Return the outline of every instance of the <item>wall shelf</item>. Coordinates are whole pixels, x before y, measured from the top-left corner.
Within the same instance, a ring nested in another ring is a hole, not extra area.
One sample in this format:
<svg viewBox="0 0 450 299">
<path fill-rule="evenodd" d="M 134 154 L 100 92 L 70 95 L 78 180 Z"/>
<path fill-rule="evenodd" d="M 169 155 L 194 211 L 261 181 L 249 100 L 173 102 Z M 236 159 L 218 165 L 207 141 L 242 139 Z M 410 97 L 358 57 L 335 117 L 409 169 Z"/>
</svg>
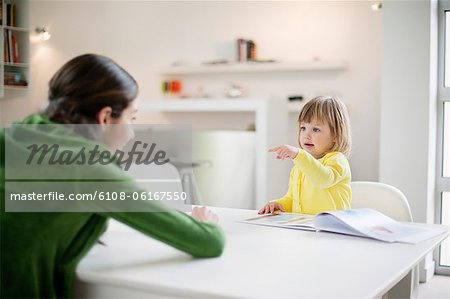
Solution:
<svg viewBox="0 0 450 299">
<path fill-rule="evenodd" d="M 23 32 L 29 33 L 30 30 L 26 28 L 20 27 L 4 26 L 2 27 L 6 30 L 9 30 Z"/>
<path fill-rule="evenodd" d="M 229 99 L 225 98 L 215 98 L 213 99 L 177 99 L 155 100 L 151 100 L 141 101 L 139 104 L 139 108 L 144 111 L 165 112 L 251 112 L 257 110 L 262 101 L 254 98 Z M 287 111 L 291 113 L 299 113 L 302 107 L 306 101 L 287 102 Z"/>
<path fill-rule="evenodd" d="M 4 62 L 6 63 L 2 63 L 1 65 L 14 67 L 19 67 L 28 68 L 29 66 L 29 64 L 27 63 L 13 63 L 7 62 L 9 63 Z"/>
<path fill-rule="evenodd" d="M 4 89 L 9 90 L 25 90 L 29 87 L 27 86 L 19 86 L 21 85 L 16 86 L 8 85 L 4 85 Z"/>
<path fill-rule="evenodd" d="M 161 74 L 165 76 L 184 75 L 220 74 L 256 73 L 279 72 L 290 72 L 313 71 L 336 71 L 345 70 L 349 65 L 344 61 L 306 61 L 304 62 L 284 62 L 262 63 L 249 62 L 245 63 L 215 64 L 217 65 L 186 66 L 172 67 L 165 68 L 160 71 Z"/>
<path fill-rule="evenodd" d="M 262 100 L 252 98 L 238 99 L 216 98 L 212 99 L 177 99 L 139 101 L 139 109 L 145 111 L 168 112 L 237 112 L 256 111 L 260 106 L 264 104 Z"/>
</svg>

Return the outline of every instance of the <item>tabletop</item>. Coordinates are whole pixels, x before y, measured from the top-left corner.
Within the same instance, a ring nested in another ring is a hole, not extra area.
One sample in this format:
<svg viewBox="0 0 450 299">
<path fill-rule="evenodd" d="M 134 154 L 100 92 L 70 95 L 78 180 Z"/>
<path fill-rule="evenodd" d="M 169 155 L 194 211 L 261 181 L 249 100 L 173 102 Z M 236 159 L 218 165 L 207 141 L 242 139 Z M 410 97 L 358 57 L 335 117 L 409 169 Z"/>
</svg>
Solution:
<svg viewBox="0 0 450 299">
<path fill-rule="evenodd" d="M 77 273 L 78 279 L 90 285 L 101 284 L 175 297 L 194 298 L 352 298 L 372 298 L 383 295 L 405 276 L 426 254 L 438 246 L 449 234 L 450 228 L 446 227 L 447 233 L 414 245 L 402 243 L 387 243 L 370 239 L 330 233 L 305 231 L 245 224 L 237 221 L 256 216 L 256 211 L 224 208 L 210 208 L 220 216 L 220 224 L 226 233 L 226 246 L 222 256 L 215 258 L 194 258 L 114 221 L 101 239 L 107 246 L 96 245 L 78 266 Z"/>
</svg>

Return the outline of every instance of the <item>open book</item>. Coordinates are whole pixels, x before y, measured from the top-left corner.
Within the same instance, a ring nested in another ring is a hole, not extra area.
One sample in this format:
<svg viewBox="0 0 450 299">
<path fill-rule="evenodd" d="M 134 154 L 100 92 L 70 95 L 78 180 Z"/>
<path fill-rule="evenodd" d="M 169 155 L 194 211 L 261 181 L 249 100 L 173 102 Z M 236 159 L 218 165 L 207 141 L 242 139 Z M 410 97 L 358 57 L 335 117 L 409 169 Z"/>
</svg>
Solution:
<svg viewBox="0 0 450 299">
<path fill-rule="evenodd" d="M 444 228 L 435 228 L 425 227 L 415 224 L 398 222 L 379 212 L 372 209 L 365 208 L 363 209 L 354 209 L 324 212 L 316 215 L 309 215 L 289 213 L 283 213 L 267 214 L 241 221 L 246 223 L 295 229 L 332 232 L 337 233 L 357 236 L 371 238 L 387 242 L 399 242 L 415 244 L 446 232 Z"/>
</svg>

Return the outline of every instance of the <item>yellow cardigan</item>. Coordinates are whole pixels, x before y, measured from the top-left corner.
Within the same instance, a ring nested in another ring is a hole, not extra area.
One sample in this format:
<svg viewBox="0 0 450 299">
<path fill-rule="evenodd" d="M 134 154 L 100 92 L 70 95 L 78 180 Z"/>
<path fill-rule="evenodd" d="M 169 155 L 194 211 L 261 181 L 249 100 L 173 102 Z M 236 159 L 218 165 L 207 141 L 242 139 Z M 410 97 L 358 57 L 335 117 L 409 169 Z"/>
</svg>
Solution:
<svg viewBox="0 0 450 299">
<path fill-rule="evenodd" d="M 320 159 L 316 159 L 304 150 L 299 149 L 299 152 L 293 161 L 294 165 L 290 173 L 289 188 L 285 196 L 281 198 L 274 200 L 282 205 L 286 212 L 290 212 L 308 214 L 316 214 L 320 212 L 331 210 L 349 209 L 351 200 L 351 172 L 348 160 L 341 152 L 330 152 Z"/>
</svg>

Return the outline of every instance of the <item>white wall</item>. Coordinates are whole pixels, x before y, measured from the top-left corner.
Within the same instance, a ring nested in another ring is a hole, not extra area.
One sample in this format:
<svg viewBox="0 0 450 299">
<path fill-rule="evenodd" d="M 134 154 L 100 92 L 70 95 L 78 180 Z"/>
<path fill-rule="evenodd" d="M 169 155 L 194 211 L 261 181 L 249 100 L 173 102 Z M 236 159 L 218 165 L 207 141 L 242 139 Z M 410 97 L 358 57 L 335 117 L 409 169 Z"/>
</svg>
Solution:
<svg viewBox="0 0 450 299">
<path fill-rule="evenodd" d="M 28 97 L 14 100 L 2 99 L 0 103 L 2 123 L 8 123 L 36 110 L 46 98 L 48 79 L 67 60 L 82 53 L 93 52 L 110 56 L 135 76 L 140 85 L 140 99 L 158 98 L 161 79 L 157 69 L 176 61 L 193 63 L 220 58 L 235 59 L 235 40 L 240 36 L 254 39 L 258 46 L 258 56 L 262 58 L 273 58 L 286 61 L 307 60 L 317 57 L 324 60 L 347 60 L 350 68 L 344 72 L 307 72 L 291 74 L 244 76 L 232 78 L 248 87 L 251 95 L 262 96 L 273 94 L 281 96 L 293 93 L 303 93 L 307 98 L 320 94 L 339 94 L 349 107 L 353 129 L 354 146 L 351 161 L 354 180 L 378 180 L 378 174 L 381 19 L 380 13 L 372 11 L 369 3 L 357 1 L 345 2 L 305 2 L 127 2 L 105 1 L 94 2 L 48 1 L 31 1 L 31 28 L 44 25 L 48 26 L 53 38 L 47 42 L 33 42 L 31 49 L 31 85 Z M 187 89 L 194 90 L 201 84 L 206 91 L 220 96 L 229 78 L 219 76 L 211 78 L 197 78 L 183 80 Z M 225 116 L 219 121 L 231 125 L 241 122 L 243 127 L 253 120 L 243 113 L 237 121 L 232 114 Z M 296 139 L 295 114 L 291 118 L 290 142 L 295 143 Z M 166 115 L 151 115 L 153 121 L 171 121 L 170 117 Z M 202 123 L 217 123 L 216 115 L 208 115 Z M 184 116 L 185 120 L 199 121 L 199 114 L 194 117 Z"/>
<path fill-rule="evenodd" d="M 404 192 L 410 204 L 414 220 L 418 222 L 434 223 L 435 174 L 437 89 L 437 13 L 436 1 L 393 1 L 383 4 L 383 37 L 382 56 L 380 154 L 380 181 L 396 186 Z M 434 273 L 434 267 L 429 256 L 420 279 L 425 280 Z"/>
<path fill-rule="evenodd" d="M 429 168 L 434 169 L 435 148 L 429 148 L 430 144 L 435 146 L 436 116 L 436 62 L 437 50 L 435 45 L 430 45 L 433 38 L 431 27 L 432 17 L 430 2 L 426 1 L 413 1 L 399 2 L 388 2 L 383 9 L 383 54 L 381 108 L 380 181 L 386 182 L 398 187 L 404 192 L 409 200 L 415 220 L 422 222 L 427 221 L 429 179 L 434 180 L 429 174 Z"/>
</svg>

